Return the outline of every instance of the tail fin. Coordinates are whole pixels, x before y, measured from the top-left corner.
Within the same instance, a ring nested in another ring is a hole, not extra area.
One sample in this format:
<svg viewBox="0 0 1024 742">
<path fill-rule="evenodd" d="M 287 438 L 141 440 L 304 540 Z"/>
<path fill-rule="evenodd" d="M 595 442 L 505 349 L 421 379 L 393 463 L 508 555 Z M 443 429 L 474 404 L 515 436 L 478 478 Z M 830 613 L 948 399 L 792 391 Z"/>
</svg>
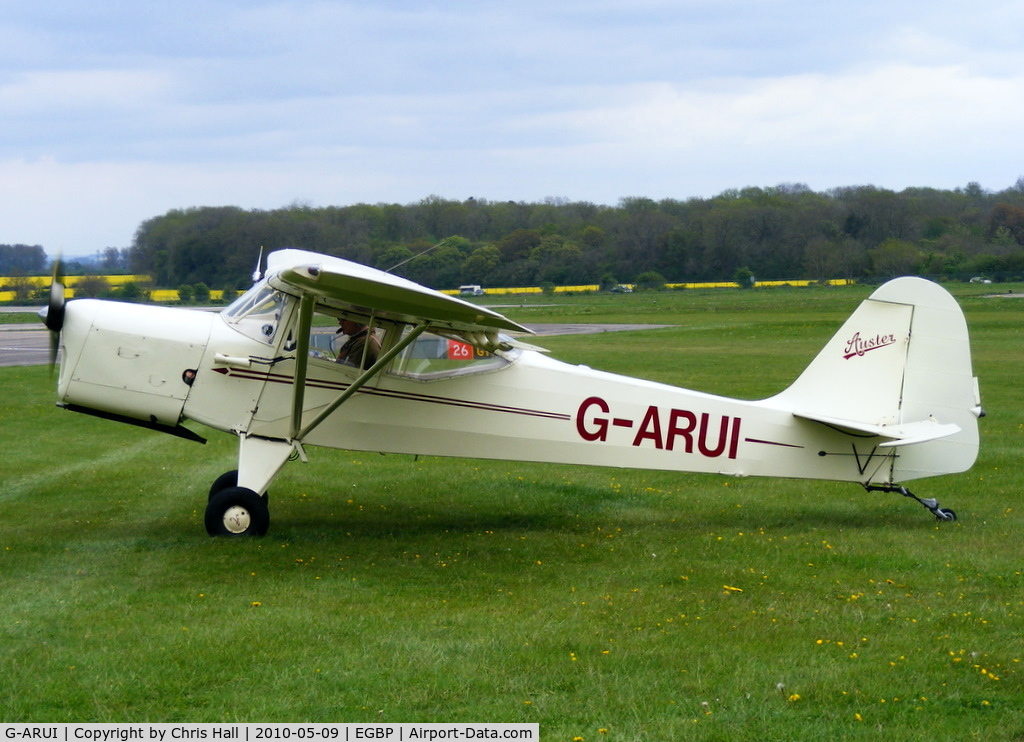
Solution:
<svg viewBox="0 0 1024 742">
<path fill-rule="evenodd" d="M 968 332 L 963 313 L 954 298 L 937 284 L 919 278 L 903 277 L 884 284 L 863 302 L 803 373 L 787 390 L 770 400 L 773 405 L 787 408 L 797 416 L 858 435 L 880 437 L 879 449 L 896 448 L 890 470 L 877 473 L 892 482 L 963 471 L 973 466 L 978 450 L 977 418 L 983 415 L 976 378 L 972 374 Z"/>
</svg>

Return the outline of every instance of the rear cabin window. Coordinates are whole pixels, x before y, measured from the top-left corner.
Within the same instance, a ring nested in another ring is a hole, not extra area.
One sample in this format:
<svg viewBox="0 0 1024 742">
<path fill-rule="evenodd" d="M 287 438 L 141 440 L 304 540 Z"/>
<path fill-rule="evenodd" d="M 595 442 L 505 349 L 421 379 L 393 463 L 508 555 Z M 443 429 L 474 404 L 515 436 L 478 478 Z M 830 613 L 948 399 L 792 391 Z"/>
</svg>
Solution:
<svg viewBox="0 0 1024 742">
<path fill-rule="evenodd" d="M 503 368 L 511 362 L 510 353 L 495 354 L 475 347 L 458 338 L 425 332 L 396 358 L 390 369 L 392 375 L 408 377 L 423 380 L 441 379 L 461 375 L 493 371 Z"/>
</svg>

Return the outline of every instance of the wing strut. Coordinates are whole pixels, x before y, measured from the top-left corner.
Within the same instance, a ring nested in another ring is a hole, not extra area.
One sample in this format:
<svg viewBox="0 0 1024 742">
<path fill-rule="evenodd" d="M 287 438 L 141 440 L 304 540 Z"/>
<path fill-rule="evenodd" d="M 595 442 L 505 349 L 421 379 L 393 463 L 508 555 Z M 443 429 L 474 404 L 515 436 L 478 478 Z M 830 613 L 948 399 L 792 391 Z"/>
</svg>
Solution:
<svg viewBox="0 0 1024 742">
<path fill-rule="evenodd" d="M 315 297 L 309 293 L 304 293 L 300 299 L 299 319 L 296 342 L 296 356 L 291 425 L 290 430 L 291 438 L 296 438 L 301 426 L 308 361 L 310 336 L 312 319 L 315 302 Z"/>
<path fill-rule="evenodd" d="M 416 340 L 427 328 L 427 323 L 418 324 L 397 343 L 381 355 L 375 363 L 367 369 L 331 403 L 293 437 L 301 441 L 340 406 L 387 366 L 390 361 Z M 302 406 L 302 396 L 297 387 L 305 385 L 305 362 L 301 363 L 302 373 L 300 379 L 299 368 L 300 362 L 297 361 L 295 382 L 296 388 L 293 398 L 293 426 L 297 428 L 296 417 L 301 421 Z M 300 332 L 302 328 L 302 317 L 300 308 Z M 306 343 L 308 352 L 308 332 Z"/>
</svg>

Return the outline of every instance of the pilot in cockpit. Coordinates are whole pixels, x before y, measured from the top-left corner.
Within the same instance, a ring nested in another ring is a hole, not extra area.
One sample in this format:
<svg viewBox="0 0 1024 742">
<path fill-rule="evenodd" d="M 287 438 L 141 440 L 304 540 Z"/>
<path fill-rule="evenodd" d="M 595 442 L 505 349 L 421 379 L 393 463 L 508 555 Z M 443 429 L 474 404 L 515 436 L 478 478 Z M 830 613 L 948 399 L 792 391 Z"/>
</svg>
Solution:
<svg viewBox="0 0 1024 742">
<path fill-rule="evenodd" d="M 339 333 L 347 336 L 347 340 L 337 352 L 336 362 L 363 368 L 368 368 L 375 363 L 379 355 L 381 348 L 380 340 L 367 326 L 353 320 L 343 319 L 340 324 Z"/>
</svg>

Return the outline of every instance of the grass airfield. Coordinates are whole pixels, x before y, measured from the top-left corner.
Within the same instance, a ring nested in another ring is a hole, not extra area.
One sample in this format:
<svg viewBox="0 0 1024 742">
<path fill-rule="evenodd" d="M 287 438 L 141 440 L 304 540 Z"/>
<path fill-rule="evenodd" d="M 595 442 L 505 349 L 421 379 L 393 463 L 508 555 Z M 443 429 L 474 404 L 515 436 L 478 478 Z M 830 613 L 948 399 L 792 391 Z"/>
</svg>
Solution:
<svg viewBox="0 0 1024 742">
<path fill-rule="evenodd" d="M 271 489 L 271 532 L 259 541 L 210 539 L 202 525 L 207 487 L 218 474 L 235 466 L 236 441 L 213 431 L 206 446 L 55 409 L 49 372 L 43 367 L 0 368 L 0 691 L 0 721 L 539 722 L 543 740 L 785 740 L 880 739 L 1020 739 L 1024 733 L 1024 522 L 1022 452 L 1024 445 L 1024 300 L 982 297 L 980 287 L 954 285 L 968 318 L 985 409 L 980 460 L 965 474 L 910 483 L 915 493 L 958 511 L 958 523 L 940 523 L 911 500 L 839 484 L 351 453 L 313 448 L 308 465 L 289 464 Z M 644 322 L 674 325 L 662 330 L 542 338 L 556 358 L 721 394 L 757 399 L 779 391 L 795 377 L 870 289 L 854 287 L 551 297 L 501 310 L 519 322 Z"/>
</svg>

